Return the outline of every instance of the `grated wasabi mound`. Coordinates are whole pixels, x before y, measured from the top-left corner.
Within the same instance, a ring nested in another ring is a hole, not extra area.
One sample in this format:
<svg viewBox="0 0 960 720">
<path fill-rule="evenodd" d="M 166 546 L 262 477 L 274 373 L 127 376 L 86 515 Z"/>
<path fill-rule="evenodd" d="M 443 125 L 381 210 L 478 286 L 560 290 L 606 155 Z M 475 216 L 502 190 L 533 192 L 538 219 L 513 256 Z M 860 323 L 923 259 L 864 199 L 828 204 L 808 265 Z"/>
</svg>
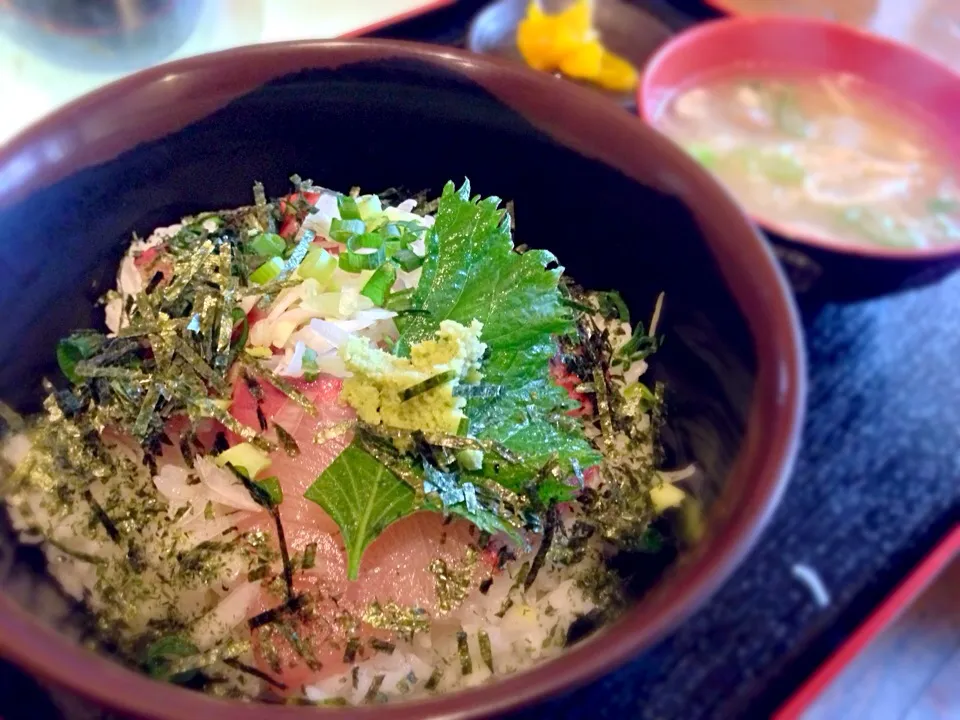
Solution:
<svg viewBox="0 0 960 720">
<path fill-rule="evenodd" d="M 340 353 L 347 370 L 354 374 L 344 381 L 340 399 L 355 409 L 359 418 L 370 425 L 385 425 L 399 429 L 432 433 L 456 434 L 466 418 L 464 411 L 466 399 L 455 394 L 460 383 L 475 384 L 481 380 L 480 365 L 486 346 L 480 339 L 483 324 L 476 319 L 468 326 L 449 320 L 442 321 L 434 338 L 411 345 L 410 358 L 395 356 L 376 347 L 366 337 L 354 336 L 341 346 Z"/>
</svg>

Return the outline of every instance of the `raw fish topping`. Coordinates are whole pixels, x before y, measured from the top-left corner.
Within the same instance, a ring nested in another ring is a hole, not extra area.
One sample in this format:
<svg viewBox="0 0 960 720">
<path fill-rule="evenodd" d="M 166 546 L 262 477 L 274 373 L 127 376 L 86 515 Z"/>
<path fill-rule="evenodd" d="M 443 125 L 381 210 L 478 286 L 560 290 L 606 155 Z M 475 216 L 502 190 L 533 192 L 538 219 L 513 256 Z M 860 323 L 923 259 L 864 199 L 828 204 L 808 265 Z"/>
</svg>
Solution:
<svg viewBox="0 0 960 720">
<path fill-rule="evenodd" d="M 84 603 L 96 621 L 100 647 L 157 678 L 229 696 L 326 704 L 369 703 L 472 685 L 550 657 L 591 628 L 615 616 L 627 600 L 620 553 L 657 552 L 671 526 L 696 536 L 697 505 L 680 482 L 694 471 L 661 471 L 657 432 L 662 420 L 663 388 L 641 382 L 648 358 L 660 346 L 661 296 L 649 327 L 631 321 L 626 302 L 615 292 L 588 292 L 571 283 L 551 252 L 513 245 L 511 216 L 496 198 L 472 197 L 469 182 L 447 185 L 435 201 L 327 190 L 295 176 L 293 193 L 271 201 L 258 183 L 250 206 L 198 215 L 133 242 L 105 299 L 105 328 L 80 330 L 63 339 L 55 350 L 63 377 L 45 381 L 44 413 L 26 418 L 3 406 L 4 500 L 23 542 L 40 543 L 63 590 Z"/>
</svg>

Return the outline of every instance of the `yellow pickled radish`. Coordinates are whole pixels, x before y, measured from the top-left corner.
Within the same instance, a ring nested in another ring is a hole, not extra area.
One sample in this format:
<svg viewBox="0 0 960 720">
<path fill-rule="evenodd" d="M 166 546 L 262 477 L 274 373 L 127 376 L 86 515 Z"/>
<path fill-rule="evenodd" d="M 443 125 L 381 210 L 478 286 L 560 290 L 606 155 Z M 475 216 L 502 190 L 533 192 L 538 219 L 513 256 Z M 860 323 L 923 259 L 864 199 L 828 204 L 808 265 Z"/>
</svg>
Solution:
<svg viewBox="0 0 960 720">
<path fill-rule="evenodd" d="M 519 23 L 517 33 L 517 46 L 526 63 L 531 67 L 538 70 L 550 71 L 556 69 L 561 56 L 555 51 L 553 19 L 543 16 L 535 19 L 528 17 Z"/>
<path fill-rule="evenodd" d="M 592 24 L 593 0 L 577 0 L 557 15 L 547 15 L 537 0 L 532 0 L 527 9 L 526 17 L 519 23 L 516 37 L 518 49 L 528 65 L 535 69 L 546 71 L 559 70 L 568 77 L 595 82 L 605 88 L 616 91 L 628 91 L 637 84 L 637 71 L 623 58 L 606 50 L 602 45 Z"/>
<path fill-rule="evenodd" d="M 626 60 L 620 56 L 605 49 L 602 56 L 599 72 L 594 79 L 601 86 L 612 91 L 625 92 L 631 90 L 636 86 L 638 79 L 638 74 L 635 68 Z"/>
<path fill-rule="evenodd" d="M 587 38 L 592 34 L 593 27 L 592 22 L 592 0 L 578 0 L 556 16 L 559 23 L 568 29 L 571 33 L 578 34 L 582 37 Z M 534 1 L 533 5 L 537 5 Z"/>
<path fill-rule="evenodd" d="M 575 50 L 562 58 L 559 64 L 560 71 L 569 77 L 578 79 L 593 80 L 597 78 L 601 71 L 601 66 L 604 53 L 603 47 L 595 40 L 581 45 Z"/>
</svg>

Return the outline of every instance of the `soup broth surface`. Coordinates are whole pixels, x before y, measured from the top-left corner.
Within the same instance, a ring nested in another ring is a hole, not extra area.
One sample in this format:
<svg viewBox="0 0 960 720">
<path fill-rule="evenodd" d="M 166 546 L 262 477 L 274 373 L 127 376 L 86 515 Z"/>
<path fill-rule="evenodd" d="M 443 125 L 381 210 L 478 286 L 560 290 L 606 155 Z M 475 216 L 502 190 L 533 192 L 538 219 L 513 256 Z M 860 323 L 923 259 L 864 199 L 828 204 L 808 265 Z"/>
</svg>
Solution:
<svg viewBox="0 0 960 720">
<path fill-rule="evenodd" d="M 846 75 L 791 76 L 756 73 L 714 76 L 673 96 L 656 119 L 656 125 L 718 176 L 754 216 L 771 222 L 789 234 L 820 237 L 841 244 L 870 244 L 897 247 L 927 247 L 960 241 L 960 173 L 950 148 L 940 140 L 934 124 L 917 114 L 898 106 L 856 78 Z"/>
</svg>

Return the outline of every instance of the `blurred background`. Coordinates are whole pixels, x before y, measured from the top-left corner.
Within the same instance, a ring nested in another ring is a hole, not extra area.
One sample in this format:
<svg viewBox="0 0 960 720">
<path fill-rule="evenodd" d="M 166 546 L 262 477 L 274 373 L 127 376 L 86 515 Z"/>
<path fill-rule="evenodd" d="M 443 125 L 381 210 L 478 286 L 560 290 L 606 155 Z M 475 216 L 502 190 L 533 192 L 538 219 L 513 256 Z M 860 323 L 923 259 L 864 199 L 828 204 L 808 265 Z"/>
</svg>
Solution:
<svg viewBox="0 0 960 720">
<path fill-rule="evenodd" d="M 960 277 L 923 290 L 854 304 L 802 302 L 811 364 L 810 413 L 802 454 L 789 495 L 760 548 L 704 612 L 632 667 L 579 693 L 570 707 L 590 707 L 600 717 L 627 717 L 643 697 L 644 717 L 722 718 L 782 717 L 812 720 L 960 718 L 960 566 L 946 558 L 902 597 L 894 592 L 956 525 L 959 505 L 955 402 L 956 305 L 960 300 Z M 485 13 L 483 0 L 0 0 L 0 144 L 56 107 L 131 72 L 169 60 L 253 43 L 373 35 L 465 46 L 489 45 L 489 52 L 517 56 L 513 35 L 527 5 L 523 0 L 501 0 L 502 11 Z M 603 39 L 638 66 L 671 33 L 726 12 L 758 13 L 772 10 L 828 18 L 913 46 L 960 71 L 960 0 L 596 0 L 598 24 L 609 23 Z M 0 663 L 0 717 L 102 719 L 101 712 L 72 697 L 35 685 L 18 671 Z M 833 595 L 825 605 L 814 603 L 790 569 L 815 564 Z M 853 641 L 861 659 L 832 667 L 829 659 Z M 572 717 L 559 703 L 536 710 L 530 717 Z M 802 271 L 809 257 L 780 255 L 788 271 Z M 883 635 L 878 630 L 920 596 L 920 601 Z M 819 669 L 823 682 L 807 693 L 796 694 Z M 869 634 L 858 634 L 883 607 L 890 608 Z M 484 11 L 486 20 L 470 33 L 470 23 Z M 960 535 L 954 532 L 950 555 L 960 548 Z M 790 276 L 799 294 L 805 289 L 795 273 Z M 939 574 L 924 597 L 920 591 Z"/>
<path fill-rule="evenodd" d="M 6 103 L 0 116 L 0 142 L 49 110 L 132 71 L 165 61 L 249 44 L 308 38 L 327 38 L 364 33 L 409 16 L 448 4 L 448 0 L 167 0 L 0 0 L 0 96 L 14 100 Z"/>
</svg>

